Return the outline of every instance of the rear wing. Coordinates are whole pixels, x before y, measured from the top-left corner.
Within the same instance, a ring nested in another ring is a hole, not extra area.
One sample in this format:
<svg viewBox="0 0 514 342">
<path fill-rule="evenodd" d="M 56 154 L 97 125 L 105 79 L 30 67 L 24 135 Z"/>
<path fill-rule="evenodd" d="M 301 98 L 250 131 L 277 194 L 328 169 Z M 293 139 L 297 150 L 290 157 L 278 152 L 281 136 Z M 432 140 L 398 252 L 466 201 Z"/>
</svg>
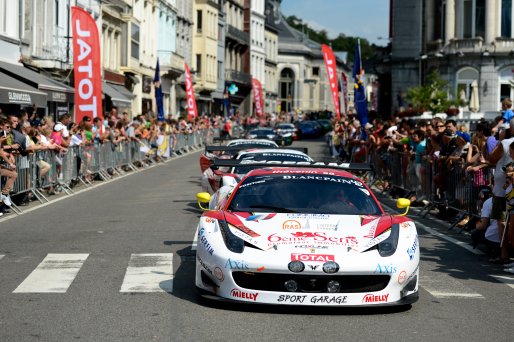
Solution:
<svg viewBox="0 0 514 342">
<path fill-rule="evenodd" d="M 243 145 L 229 146 L 209 145 L 205 147 L 205 153 L 220 152 L 231 152 L 236 153 L 243 150 L 254 149 L 260 149 L 258 148 L 267 149 L 282 149 L 293 150 L 301 152 L 308 154 L 308 148 L 304 147 L 294 147 L 272 146 L 263 146 L 259 145 L 253 146 Z"/>
<path fill-rule="evenodd" d="M 313 162 L 282 161 L 261 161 L 245 160 L 223 159 L 214 159 L 211 169 L 215 170 L 221 167 L 253 166 L 258 167 L 286 167 L 291 168 L 295 167 L 302 168 L 312 168 L 335 169 L 350 171 L 356 171 L 373 172 L 374 170 L 371 164 L 363 163 L 335 163 Z"/>
</svg>

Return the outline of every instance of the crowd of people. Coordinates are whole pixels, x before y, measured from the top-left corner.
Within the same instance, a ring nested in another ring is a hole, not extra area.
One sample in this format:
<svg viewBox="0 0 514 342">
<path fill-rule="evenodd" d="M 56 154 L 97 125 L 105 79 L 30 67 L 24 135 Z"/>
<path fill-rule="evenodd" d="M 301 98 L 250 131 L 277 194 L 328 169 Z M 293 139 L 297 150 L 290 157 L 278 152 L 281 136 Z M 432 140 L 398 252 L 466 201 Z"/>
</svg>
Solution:
<svg viewBox="0 0 514 342">
<path fill-rule="evenodd" d="M 470 124 L 460 123 L 450 117 L 445 120 L 440 117 L 435 117 L 430 120 L 420 120 L 393 118 L 389 120 L 373 119 L 362 127 L 359 120 L 351 116 L 338 120 L 334 120 L 334 129 L 330 136 L 329 143 L 333 157 L 342 161 L 367 162 L 374 164 L 376 172 L 380 179 L 377 185 L 380 189 L 393 191 L 398 187 L 402 188 L 414 204 L 426 207 L 439 202 L 442 211 L 448 207 L 467 212 L 466 220 L 467 226 L 472 232 L 474 244 L 485 243 L 491 250 L 491 262 L 503 264 L 508 272 L 514 273 L 514 265 L 509 258 L 509 249 L 514 248 L 514 217 L 509 219 L 510 214 L 514 212 L 514 116 L 511 99 L 507 99 L 502 102 L 503 107 L 502 114 L 490 121 L 484 120 Z"/>
<path fill-rule="evenodd" d="M 48 195 L 55 194 L 62 170 L 62 158 L 71 149 L 76 149 L 79 168 L 76 173 L 86 182 L 91 182 L 97 176 L 91 168 L 91 164 L 101 147 L 109 145 L 112 149 L 114 156 L 124 154 L 127 144 L 131 144 L 153 162 L 159 162 L 175 155 L 178 138 L 202 131 L 213 131 L 207 129 L 222 124 L 220 117 L 218 123 L 206 117 L 200 117 L 190 121 L 183 119 L 177 120 L 166 117 L 164 121 L 158 121 L 154 113 L 132 117 L 126 112 L 119 114 L 115 106 L 110 112 L 105 112 L 103 118 L 84 116 L 80 122 L 73 122 L 70 114 L 63 114 L 56 120 L 51 116 L 32 115 L 25 111 L 22 115 L 6 114 L 0 113 L 0 185 L 1 189 L 0 216 L 7 212 L 14 202 L 18 205 L 26 205 L 29 201 L 34 199 L 31 192 L 27 191 L 32 183 Z M 127 171 L 121 163 L 108 172 L 123 173 Z M 28 171 L 31 166 L 37 169 L 36 179 L 30 179 L 34 176 Z M 14 188 L 21 189 L 22 193 L 17 192 L 13 193 Z M 35 153 L 38 158 L 31 158 Z M 15 186 L 21 182 L 28 183 Z"/>
</svg>

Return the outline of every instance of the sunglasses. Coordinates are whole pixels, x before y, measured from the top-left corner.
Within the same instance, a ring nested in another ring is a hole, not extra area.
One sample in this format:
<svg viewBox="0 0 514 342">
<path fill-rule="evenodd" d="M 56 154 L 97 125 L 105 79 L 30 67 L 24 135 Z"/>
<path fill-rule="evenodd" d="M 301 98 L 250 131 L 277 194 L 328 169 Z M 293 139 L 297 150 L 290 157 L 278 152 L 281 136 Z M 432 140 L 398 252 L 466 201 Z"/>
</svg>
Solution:
<svg viewBox="0 0 514 342">
<path fill-rule="evenodd" d="M 438 125 L 435 127 L 439 128 L 446 127 L 443 125 Z"/>
</svg>

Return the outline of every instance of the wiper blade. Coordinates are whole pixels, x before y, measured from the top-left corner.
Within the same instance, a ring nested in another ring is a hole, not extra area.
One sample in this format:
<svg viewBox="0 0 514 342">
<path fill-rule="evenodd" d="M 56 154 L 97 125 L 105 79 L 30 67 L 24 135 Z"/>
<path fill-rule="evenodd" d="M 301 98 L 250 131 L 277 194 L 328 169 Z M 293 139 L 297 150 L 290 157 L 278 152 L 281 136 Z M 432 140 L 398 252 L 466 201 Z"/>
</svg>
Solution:
<svg viewBox="0 0 514 342">
<path fill-rule="evenodd" d="M 250 208 L 255 209 L 269 209 L 273 210 L 277 212 L 293 213 L 297 213 L 297 211 L 291 209 L 273 206 L 265 205 L 251 205 Z"/>
</svg>

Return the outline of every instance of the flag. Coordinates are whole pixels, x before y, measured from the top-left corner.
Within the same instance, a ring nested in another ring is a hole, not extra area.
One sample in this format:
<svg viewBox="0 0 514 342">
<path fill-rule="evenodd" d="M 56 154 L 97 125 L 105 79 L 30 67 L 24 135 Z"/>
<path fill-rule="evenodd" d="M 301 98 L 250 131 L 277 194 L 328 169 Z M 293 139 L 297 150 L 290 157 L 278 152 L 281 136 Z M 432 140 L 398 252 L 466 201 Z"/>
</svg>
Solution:
<svg viewBox="0 0 514 342">
<path fill-rule="evenodd" d="M 332 94 L 337 121 L 340 117 L 340 112 L 339 93 L 338 88 L 337 67 L 335 57 L 331 48 L 323 43 L 322 48 L 322 53 L 324 57 L 325 64 L 327 72 L 330 88 Z"/>
<path fill-rule="evenodd" d="M 264 116 L 264 102 L 261 82 L 258 79 L 254 78 L 252 80 L 252 89 L 255 106 L 256 112 L 258 117 L 261 118 Z"/>
<path fill-rule="evenodd" d="M 158 121 L 164 121 L 163 95 L 160 78 L 160 74 L 159 59 L 157 59 L 157 61 L 154 79 L 153 81 L 155 89 L 155 95 L 157 110 L 157 115 Z"/>
<path fill-rule="evenodd" d="M 193 82 L 189 68 L 186 62 L 185 65 L 185 69 L 186 91 L 187 108 L 188 112 L 188 119 L 191 120 L 198 116 L 197 108 L 196 103 L 194 91 Z"/>
<path fill-rule="evenodd" d="M 73 32 L 73 53 L 75 88 L 75 122 L 80 122 L 85 115 L 94 118 L 98 117 L 102 118 L 102 83 L 100 59 L 100 50 L 98 29 L 95 21 L 88 12 L 81 8 L 74 6 L 72 9 L 72 19 L 71 23 Z"/>
<path fill-rule="evenodd" d="M 360 39 L 355 47 L 354 64 L 353 68 L 352 75 L 354 79 L 354 104 L 360 123 L 363 128 L 368 121 L 367 117 L 368 113 L 366 95 L 366 91 L 364 86 L 363 77 L 363 72 L 361 64 L 360 41 Z"/>
<path fill-rule="evenodd" d="M 344 102 L 344 112 L 347 116 L 348 112 L 348 81 L 345 73 L 343 71 L 341 75 L 342 77 L 342 90 Z"/>
</svg>

